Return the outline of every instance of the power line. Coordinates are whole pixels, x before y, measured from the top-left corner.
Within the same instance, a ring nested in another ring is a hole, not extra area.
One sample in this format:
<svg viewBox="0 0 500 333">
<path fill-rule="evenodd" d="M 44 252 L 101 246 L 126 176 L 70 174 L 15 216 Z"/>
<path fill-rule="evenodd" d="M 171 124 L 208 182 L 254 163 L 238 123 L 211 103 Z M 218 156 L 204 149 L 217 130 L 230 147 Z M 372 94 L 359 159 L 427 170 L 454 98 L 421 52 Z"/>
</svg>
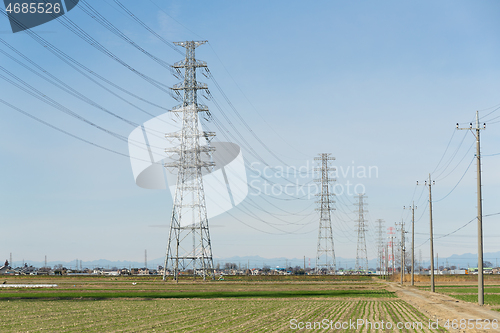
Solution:
<svg viewBox="0 0 500 333">
<path fill-rule="evenodd" d="M 463 179 L 473 162 L 474 162 L 475 158 L 476 157 L 474 157 L 469 164 L 467 168 L 457 183 L 452 189 L 449 193 L 442 198 L 438 200 L 434 200 L 434 202 L 438 202 L 443 200 L 449 196 L 457 187 Z"/>
</svg>

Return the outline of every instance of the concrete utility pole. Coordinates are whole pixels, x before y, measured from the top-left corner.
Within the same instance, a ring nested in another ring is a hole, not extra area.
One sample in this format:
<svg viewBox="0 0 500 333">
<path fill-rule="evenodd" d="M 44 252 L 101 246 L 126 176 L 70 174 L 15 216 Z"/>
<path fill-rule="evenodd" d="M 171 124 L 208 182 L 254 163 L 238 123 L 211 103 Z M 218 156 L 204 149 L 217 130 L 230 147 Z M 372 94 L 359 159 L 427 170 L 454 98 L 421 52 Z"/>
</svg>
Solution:
<svg viewBox="0 0 500 333">
<path fill-rule="evenodd" d="M 479 118 L 478 111 L 476 111 L 476 125 L 474 129 L 471 122 L 469 128 L 459 128 L 459 124 L 457 122 L 457 129 L 462 130 L 469 130 L 473 133 L 476 138 L 476 151 L 477 173 L 477 209 L 478 231 L 478 305 L 484 305 L 484 289 L 483 266 L 483 241 L 482 218 L 482 202 L 481 179 L 481 164 L 480 141 L 480 131 L 486 128 L 486 124 L 484 122 L 482 128 L 480 127 L 479 122 Z M 471 130 L 475 129 L 475 133 Z"/>
<path fill-rule="evenodd" d="M 430 239 L 431 269 L 431 292 L 435 292 L 434 270 L 434 260 L 433 256 L 434 252 L 433 245 L 433 230 L 432 209 L 432 186 L 431 177 L 429 173 L 429 202 L 430 222 Z"/>
<path fill-rule="evenodd" d="M 414 204 L 414 202 L 412 202 L 412 206 L 411 206 L 407 208 L 412 210 L 412 252 L 411 261 L 411 286 L 414 286 L 414 266 L 415 268 L 414 252 L 414 211 L 416 208 Z M 406 209 L 406 207 L 403 208 Z"/>
<path fill-rule="evenodd" d="M 429 179 L 427 184 L 427 179 L 424 184 L 424 185 L 429 187 L 429 203 L 430 225 L 430 250 L 431 272 L 431 292 L 435 292 L 434 270 L 434 258 L 433 237 L 433 228 L 432 207 L 432 185 L 435 185 L 435 181 L 431 181 L 431 176 L 429 173 Z M 418 186 L 418 182 L 417 180 L 417 184 Z"/>
</svg>

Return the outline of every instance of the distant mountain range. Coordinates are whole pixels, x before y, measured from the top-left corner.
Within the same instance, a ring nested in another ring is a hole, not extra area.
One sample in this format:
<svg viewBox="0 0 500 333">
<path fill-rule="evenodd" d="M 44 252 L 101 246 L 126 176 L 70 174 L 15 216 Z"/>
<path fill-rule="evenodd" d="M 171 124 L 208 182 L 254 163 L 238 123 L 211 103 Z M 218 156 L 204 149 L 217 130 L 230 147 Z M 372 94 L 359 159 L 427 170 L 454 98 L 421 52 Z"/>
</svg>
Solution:
<svg viewBox="0 0 500 333">
<path fill-rule="evenodd" d="M 214 258 L 214 265 L 223 268 L 226 263 L 234 263 L 238 265 L 242 268 L 246 268 L 248 264 L 250 268 L 261 268 L 265 266 L 272 268 L 289 266 L 293 267 L 297 266 L 304 267 L 304 258 L 287 258 L 283 257 L 277 258 L 265 258 L 258 256 L 234 256 L 226 258 Z M 460 255 L 453 255 L 445 258 L 439 257 L 435 259 L 435 264 L 441 266 L 445 266 L 447 262 L 449 266 L 457 266 L 457 268 L 477 267 L 477 254 L 468 253 Z M 103 259 L 89 261 L 82 261 L 81 263 L 83 268 L 93 268 L 97 267 L 106 268 L 141 268 L 145 266 L 145 262 L 129 261 L 114 261 Z M 348 269 L 355 267 L 355 258 L 350 258 L 336 257 L 337 268 L 344 268 Z M 484 253 L 483 257 L 485 262 L 489 261 L 493 266 L 497 267 L 500 259 L 500 251 L 496 252 Z M 47 266 L 52 267 L 60 265 L 70 269 L 75 268 L 77 264 L 76 259 L 73 261 L 51 261 L 47 262 Z M 148 260 L 147 266 L 151 269 L 156 268 L 164 263 L 164 258 L 157 258 L 159 259 Z M 309 258 L 305 257 L 305 263 L 306 267 L 315 267 L 315 258 Z M 44 267 L 44 262 L 26 260 L 26 264 L 38 267 Z M 369 267 L 374 268 L 378 267 L 378 259 L 371 259 L 369 262 Z M 422 267 L 428 267 L 430 264 L 430 260 L 423 260 Z M 14 261 L 14 268 L 24 264 L 20 261 Z M 417 252 L 414 260 L 418 260 Z M 80 260 L 77 265 L 80 267 Z"/>
</svg>

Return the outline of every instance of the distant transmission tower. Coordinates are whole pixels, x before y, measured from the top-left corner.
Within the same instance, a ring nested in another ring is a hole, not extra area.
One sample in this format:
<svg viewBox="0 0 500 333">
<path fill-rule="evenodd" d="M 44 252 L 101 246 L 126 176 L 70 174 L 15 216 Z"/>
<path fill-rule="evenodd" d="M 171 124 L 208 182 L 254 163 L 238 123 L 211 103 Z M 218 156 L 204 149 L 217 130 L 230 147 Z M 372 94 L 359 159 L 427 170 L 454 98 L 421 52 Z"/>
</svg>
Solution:
<svg viewBox="0 0 500 333">
<path fill-rule="evenodd" d="M 330 192 L 329 186 L 331 182 L 336 180 L 329 177 L 329 172 L 336 169 L 328 167 L 328 161 L 335 160 L 335 158 L 328 156 L 332 154 L 324 153 L 314 159 L 321 162 L 321 167 L 315 168 L 315 170 L 321 172 L 321 177 L 322 178 L 315 180 L 321 184 L 321 191 L 316 195 L 321 198 L 316 202 L 320 204 L 320 207 L 315 209 L 320 212 L 320 220 L 318 237 L 316 263 L 316 272 L 317 274 L 321 272 L 325 269 L 327 274 L 331 273 L 335 274 L 336 270 L 336 262 L 334 248 L 333 235 L 331 223 L 331 210 L 335 210 L 330 205 L 330 203 L 336 203 L 330 199 L 334 194 Z"/>
<path fill-rule="evenodd" d="M 383 266 L 384 268 L 384 247 L 385 249 L 384 240 L 384 227 L 385 221 L 381 219 L 379 219 L 375 221 L 377 224 L 377 246 L 379 262 L 379 268 L 382 275 L 382 271 L 384 271 Z"/>
<path fill-rule="evenodd" d="M 364 271 L 365 274 L 368 273 L 368 263 L 365 234 L 366 230 L 366 222 L 364 217 L 364 213 L 368 211 L 364 209 L 365 204 L 364 199 L 367 197 L 363 194 L 359 194 L 357 198 L 358 202 L 354 204 L 358 207 L 358 211 L 357 230 L 358 235 L 357 244 L 357 253 L 356 258 L 355 269 L 359 271 Z"/>
<path fill-rule="evenodd" d="M 178 281 L 179 270 L 192 270 L 194 275 L 201 274 L 204 280 L 209 273 L 214 277 L 212 253 L 202 175 L 202 168 L 214 167 L 214 162 L 202 160 L 201 153 L 208 153 L 214 150 L 213 146 L 200 146 L 200 139 L 204 138 L 208 141 L 216 133 L 200 131 L 198 112 L 208 112 L 208 107 L 197 103 L 197 91 L 207 89 L 207 85 L 196 81 L 196 68 L 208 67 L 206 63 L 195 59 L 195 48 L 206 43 L 206 41 L 187 41 L 174 43 L 186 49 L 186 58 L 172 66 L 177 70 L 184 69 L 184 82 L 174 85 L 173 90 L 177 93 L 184 91 L 183 103 L 170 111 L 181 115 L 182 123 L 182 128 L 179 132 L 166 134 L 167 138 L 178 139 L 180 143 L 178 147 L 165 150 L 178 155 L 178 162 L 168 163 L 164 167 L 172 167 L 177 169 L 177 183 L 174 196 L 170 230 L 163 275 L 163 280 L 166 279 L 167 266 L 174 271 L 174 279 Z"/>
</svg>

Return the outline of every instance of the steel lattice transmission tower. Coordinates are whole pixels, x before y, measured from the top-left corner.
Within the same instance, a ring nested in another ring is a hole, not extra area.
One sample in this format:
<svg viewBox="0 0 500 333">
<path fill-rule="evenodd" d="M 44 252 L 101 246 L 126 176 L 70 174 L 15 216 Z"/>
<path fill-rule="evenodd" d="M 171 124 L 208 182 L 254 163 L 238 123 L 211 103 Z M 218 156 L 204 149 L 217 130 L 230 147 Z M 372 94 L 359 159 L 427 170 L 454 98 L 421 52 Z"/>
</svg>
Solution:
<svg viewBox="0 0 500 333">
<path fill-rule="evenodd" d="M 174 279 L 178 281 L 179 270 L 193 269 L 193 275 L 200 274 L 205 280 L 207 275 L 214 275 L 213 261 L 202 175 L 202 168 L 214 167 L 214 163 L 206 159 L 202 159 L 202 153 L 208 154 L 215 149 L 209 145 L 200 145 L 200 139 L 206 138 L 207 143 L 216 133 L 200 131 L 198 112 L 208 112 L 208 107 L 197 103 L 198 90 L 207 90 L 207 85 L 196 81 L 196 69 L 208 67 L 206 63 L 195 59 L 195 51 L 197 47 L 206 43 L 206 41 L 188 41 L 174 43 L 187 49 L 185 59 L 172 65 L 176 70 L 184 69 L 184 82 L 174 85 L 173 90 L 178 94 L 183 91 L 183 103 L 170 111 L 181 115 L 182 123 L 182 129 L 178 132 L 167 134 L 166 138 L 179 139 L 179 146 L 165 151 L 179 156 L 177 162 L 165 164 L 165 167 L 177 168 L 177 185 L 175 190 L 169 237 L 164 267 L 163 280 L 165 280 L 167 268 L 173 269 Z"/>
<path fill-rule="evenodd" d="M 381 275 L 384 270 L 384 259 L 383 261 L 385 245 L 384 242 L 384 227 L 385 221 L 381 219 L 378 219 L 375 221 L 377 225 L 376 233 L 377 231 L 377 246 L 379 261 L 379 268 L 381 273 Z"/>
<path fill-rule="evenodd" d="M 365 232 L 367 231 L 364 213 L 368 212 L 364 208 L 365 205 L 368 205 L 363 201 L 367 197 L 363 194 L 358 194 L 357 203 L 354 204 L 358 207 L 357 231 L 358 235 L 357 244 L 357 251 L 355 267 L 356 270 L 360 271 L 364 270 L 365 273 L 368 273 L 368 261 L 367 254 Z"/>
<path fill-rule="evenodd" d="M 331 200 L 331 198 L 335 194 L 330 192 L 330 183 L 336 180 L 329 177 L 329 171 L 333 171 L 336 169 L 328 167 L 328 161 L 335 160 L 335 158 L 328 156 L 332 154 L 322 153 L 319 157 L 313 158 L 317 161 L 321 161 L 321 166 L 314 169 L 321 172 L 321 178 L 314 181 L 321 183 L 321 188 L 320 193 L 315 194 L 321 198 L 315 203 L 319 203 L 320 207 L 315 209 L 320 212 L 320 220 L 318 237 L 316 263 L 316 273 L 320 273 L 325 268 L 326 272 L 335 274 L 336 270 L 336 262 L 334 248 L 333 235 L 331 223 L 331 210 L 335 210 L 329 205 L 336 202 Z"/>
</svg>

